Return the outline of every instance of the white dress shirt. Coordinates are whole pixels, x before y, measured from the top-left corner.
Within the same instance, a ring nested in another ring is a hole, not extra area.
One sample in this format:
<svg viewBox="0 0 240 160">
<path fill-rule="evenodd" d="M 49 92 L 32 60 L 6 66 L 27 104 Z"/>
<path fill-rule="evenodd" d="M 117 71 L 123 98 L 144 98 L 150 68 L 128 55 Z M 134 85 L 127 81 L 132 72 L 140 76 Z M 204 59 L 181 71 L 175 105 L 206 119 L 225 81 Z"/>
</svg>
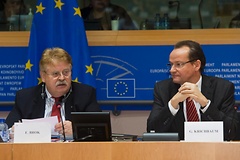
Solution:
<svg viewBox="0 0 240 160">
<path fill-rule="evenodd" d="M 200 111 L 200 110 L 204 113 L 208 108 L 211 102 L 212 101 L 208 100 L 208 104 L 202 109 L 201 110 L 201 105 L 194 100 L 193 101 L 196 107 L 199 118 L 199 120 L 201 120 Z M 171 100 L 168 102 L 168 106 L 172 114 L 175 116 L 179 109 L 179 106 L 178 109 L 176 109 L 172 106 L 170 102 Z M 185 119 L 187 122 L 186 109 L 186 101 L 187 100 L 183 101 L 183 110 Z M 202 76 L 200 76 L 200 78 L 198 82 L 196 84 L 201 92 L 202 78 Z"/>
</svg>

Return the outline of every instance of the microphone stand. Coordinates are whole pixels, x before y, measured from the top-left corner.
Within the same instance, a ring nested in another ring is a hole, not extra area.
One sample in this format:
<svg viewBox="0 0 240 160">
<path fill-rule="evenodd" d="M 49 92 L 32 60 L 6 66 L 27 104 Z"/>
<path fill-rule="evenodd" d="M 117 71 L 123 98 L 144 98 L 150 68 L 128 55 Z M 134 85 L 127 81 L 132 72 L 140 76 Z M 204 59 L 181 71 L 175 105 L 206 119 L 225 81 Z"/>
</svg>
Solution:
<svg viewBox="0 0 240 160">
<path fill-rule="evenodd" d="M 200 21 L 201 28 L 203 29 L 203 22 L 202 18 L 201 11 L 202 0 L 200 0 L 198 8 L 198 13 Z"/>
<path fill-rule="evenodd" d="M 58 103 L 57 106 L 57 108 L 59 108 L 60 115 L 61 125 L 62 123 L 63 135 L 63 139 L 64 137 L 63 141 L 65 142 L 66 141 L 65 130 L 62 117 L 61 110 L 62 107 L 61 104 L 66 102 L 67 98 L 68 98 L 72 91 L 72 87 L 71 86 L 70 90 L 66 96 L 62 96 L 57 103 Z"/>
<path fill-rule="evenodd" d="M 60 118 L 62 126 L 63 132 L 63 141 L 65 142 L 66 141 L 65 130 L 63 121 L 61 111 L 61 101 L 59 101 L 57 107 L 59 110 L 60 114 Z"/>
<path fill-rule="evenodd" d="M 169 1 L 169 6 L 170 8 L 176 5 L 173 3 L 177 3 L 177 7 L 176 16 L 177 21 L 179 19 L 178 16 L 179 11 L 180 7 L 180 1 L 176 0 L 177 1 Z"/>
</svg>

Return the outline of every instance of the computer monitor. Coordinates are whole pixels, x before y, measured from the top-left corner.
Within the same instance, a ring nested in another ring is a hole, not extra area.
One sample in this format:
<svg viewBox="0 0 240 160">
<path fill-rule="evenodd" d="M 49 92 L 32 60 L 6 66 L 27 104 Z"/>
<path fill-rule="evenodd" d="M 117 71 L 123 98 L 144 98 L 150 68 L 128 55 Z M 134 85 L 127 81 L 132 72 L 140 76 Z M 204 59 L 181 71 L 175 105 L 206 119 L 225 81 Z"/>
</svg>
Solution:
<svg viewBox="0 0 240 160">
<path fill-rule="evenodd" d="M 176 18 L 174 19 L 169 19 L 169 25 L 170 29 L 190 29 L 192 28 L 191 23 L 191 19 L 189 18 Z"/>
<path fill-rule="evenodd" d="M 108 112 L 71 112 L 72 125 L 73 131 L 73 137 L 74 141 L 78 142 L 81 141 L 112 141 L 112 133 L 111 128 L 110 113 Z"/>
<path fill-rule="evenodd" d="M 153 133 L 149 132 L 151 133 L 143 133 L 142 141 L 179 141 L 179 138 L 178 133 Z"/>
<path fill-rule="evenodd" d="M 84 24 L 85 30 L 103 30 L 102 27 L 101 22 L 98 20 L 84 20 Z"/>
</svg>

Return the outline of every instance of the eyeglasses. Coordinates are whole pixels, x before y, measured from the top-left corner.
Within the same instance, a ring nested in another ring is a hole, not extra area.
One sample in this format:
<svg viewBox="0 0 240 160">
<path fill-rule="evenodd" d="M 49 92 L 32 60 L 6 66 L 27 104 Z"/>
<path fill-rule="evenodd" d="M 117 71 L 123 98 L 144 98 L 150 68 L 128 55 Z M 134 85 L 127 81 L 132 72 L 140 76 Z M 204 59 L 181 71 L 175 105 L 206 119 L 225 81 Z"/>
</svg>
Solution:
<svg viewBox="0 0 240 160">
<path fill-rule="evenodd" d="M 178 69 L 182 68 L 185 64 L 196 61 L 195 58 L 194 60 L 190 60 L 186 62 L 182 62 L 172 63 L 168 63 L 167 66 L 170 70 L 173 66 L 177 69 Z"/>
<path fill-rule="evenodd" d="M 47 73 L 45 70 L 44 72 L 48 75 L 52 76 L 54 78 L 58 78 L 62 75 L 65 77 L 67 77 L 71 75 L 71 70 L 63 70 L 62 72 L 56 71 L 51 73 Z"/>
</svg>

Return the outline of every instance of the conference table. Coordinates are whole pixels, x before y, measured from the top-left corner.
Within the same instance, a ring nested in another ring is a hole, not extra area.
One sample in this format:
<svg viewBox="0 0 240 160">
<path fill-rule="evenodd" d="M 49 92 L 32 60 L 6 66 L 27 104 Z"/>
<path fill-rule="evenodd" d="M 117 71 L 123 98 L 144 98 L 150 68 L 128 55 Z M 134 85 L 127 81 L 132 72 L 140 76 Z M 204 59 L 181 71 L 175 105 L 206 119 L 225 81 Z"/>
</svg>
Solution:
<svg viewBox="0 0 240 160">
<path fill-rule="evenodd" d="M 120 142 L 63 142 L 41 143 L 0 143 L 0 159 L 3 160 L 72 160 L 70 159 L 78 160 L 76 159 L 83 160 L 194 160 L 240 160 L 240 142 L 169 142 L 131 141 L 124 141 Z"/>
</svg>

